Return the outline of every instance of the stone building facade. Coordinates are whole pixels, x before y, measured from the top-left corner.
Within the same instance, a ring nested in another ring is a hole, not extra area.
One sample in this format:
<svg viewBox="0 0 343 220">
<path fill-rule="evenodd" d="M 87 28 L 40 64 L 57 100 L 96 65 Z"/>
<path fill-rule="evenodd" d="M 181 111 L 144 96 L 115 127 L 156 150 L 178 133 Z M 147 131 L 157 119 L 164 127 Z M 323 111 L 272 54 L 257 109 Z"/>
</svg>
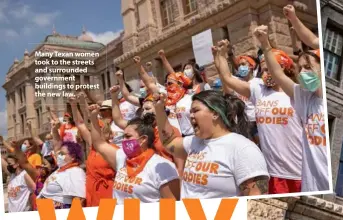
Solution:
<svg viewBox="0 0 343 220">
<path fill-rule="evenodd" d="M 243 53 L 256 53 L 258 44 L 252 33 L 255 27 L 261 24 L 267 24 L 270 28 L 270 38 L 274 46 L 286 50 L 289 54 L 293 54 L 293 50 L 289 25 L 287 19 L 283 16 L 282 9 L 285 5 L 294 1 L 282 0 L 265 0 L 261 1 L 241 0 L 129 0 L 122 0 L 122 13 L 124 26 L 123 49 L 124 54 L 113 61 L 114 63 L 123 69 L 128 80 L 137 77 L 138 71 L 133 63 L 132 58 L 136 55 L 140 56 L 143 62 L 149 61 L 153 61 L 153 71 L 161 83 L 164 79 L 165 73 L 157 54 L 160 49 L 164 49 L 167 56 L 171 64 L 175 70 L 180 70 L 185 63 L 194 58 L 192 46 L 192 36 L 206 30 L 211 29 L 214 43 L 225 38 L 229 39 L 235 50 L 235 54 L 239 55 Z M 316 32 L 317 27 L 316 2 L 312 0 L 297 1 L 299 5 L 305 6 L 298 9 L 298 15 L 305 24 Z M 206 69 L 210 79 L 213 79 L 211 73 L 209 65 Z"/>
<path fill-rule="evenodd" d="M 108 96 L 107 92 L 111 84 L 114 83 L 113 74 L 110 74 L 111 66 L 113 59 L 121 55 L 122 51 L 121 35 L 105 46 L 101 43 L 93 42 L 93 39 L 85 31 L 78 37 L 61 35 L 54 30 L 52 34 L 46 37 L 43 42 L 30 52 L 26 50 L 24 54 L 24 58 L 20 61 L 16 59 L 6 75 L 6 81 L 3 87 L 6 91 L 7 105 L 7 112 L 8 116 L 7 120 L 8 134 L 9 139 L 19 139 L 29 136 L 26 126 L 26 122 L 31 121 L 32 127 L 37 135 L 44 136 L 51 129 L 48 120 L 48 113 L 45 106 L 52 106 L 58 115 L 62 116 L 65 111 L 71 112 L 70 107 L 67 103 L 67 98 L 63 97 L 35 97 L 35 92 L 40 91 L 35 86 L 34 77 L 40 75 L 35 73 L 36 66 L 34 60 L 46 59 L 35 57 L 35 51 L 51 52 L 55 51 L 64 52 L 97 52 L 101 55 L 96 58 L 95 66 L 88 66 L 88 74 L 75 74 L 76 79 L 75 84 L 89 82 L 93 84 L 100 83 L 100 92 Z M 62 74 L 57 74 L 56 76 L 62 76 Z M 76 58 L 67 58 L 71 60 Z M 51 65 L 47 68 L 53 68 Z M 50 75 L 45 73 L 42 75 Z"/>
</svg>

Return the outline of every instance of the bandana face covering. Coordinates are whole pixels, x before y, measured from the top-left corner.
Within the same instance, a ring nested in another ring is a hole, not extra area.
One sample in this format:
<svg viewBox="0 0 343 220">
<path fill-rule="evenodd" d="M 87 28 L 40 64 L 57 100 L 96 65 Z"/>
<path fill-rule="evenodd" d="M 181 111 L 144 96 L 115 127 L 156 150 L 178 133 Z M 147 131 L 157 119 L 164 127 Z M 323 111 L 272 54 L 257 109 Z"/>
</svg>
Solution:
<svg viewBox="0 0 343 220">
<path fill-rule="evenodd" d="M 167 106 L 174 105 L 183 97 L 186 91 L 184 88 L 174 83 L 172 85 L 168 85 L 167 88 L 167 94 L 168 98 L 166 104 Z"/>
<path fill-rule="evenodd" d="M 271 74 L 264 74 L 262 78 L 265 86 L 269 87 L 270 88 L 275 86 L 276 84 L 274 80 L 272 79 Z"/>
</svg>

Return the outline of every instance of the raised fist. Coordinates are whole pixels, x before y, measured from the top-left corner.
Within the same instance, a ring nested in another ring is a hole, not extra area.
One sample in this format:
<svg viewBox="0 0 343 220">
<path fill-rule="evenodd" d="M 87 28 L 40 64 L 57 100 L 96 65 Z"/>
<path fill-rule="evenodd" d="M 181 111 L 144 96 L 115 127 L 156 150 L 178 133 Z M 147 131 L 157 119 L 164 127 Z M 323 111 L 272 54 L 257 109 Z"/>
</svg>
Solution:
<svg viewBox="0 0 343 220">
<path fill-rule="evenodd" d="M 283 12 L 287 19 L 291 21 L 295 20 L 297 18 L 294 6 L 292 5 L 288 5 L 283 8 Z"/>
<path fill-rule="evenodd" d="M 147 67 L 151 67 L 152 66 L 152 62 L 147 62 L 146 65 Z"/>
<path fill-rule="evenodd" d="M 91 105 L 89 106 L 89 110 L 91 113 L 92 114 L 98 114 L 100 110 L 100 106 L 96 104 Z"/>
<path fill-rule="evenodd" d="M 123 78 L 123 74 L 122 70 L 118 70 L 115 74 L 116 77 L 122 79 Z"/>
<path fill-rule="evenodd" d="M 136 64 L 140 64 L 141 60 L 142 59 L 138 56 L 135 56 L 133 59 Z"/>
<path fill-rule="evenodd" d="M 267 42 L 268 42 L 268 26 L 263 25 L 256 27 L 253 33 L 257 39 L 258 39 L 261 44 L 263 44 Z"/>
<path fill-rule="evenodd" d="M 158 54 L 160 57 L 164 57 L 165 55 L 165 53 L 163 49 L 159 51 Z"/>
<path fill-rule="evenodd" d="M 118 93 L 120 88 L 118 87 L 120 86 L 113 86 L 110 88 L 110 92 L 113 93 Z"/>
</svg>

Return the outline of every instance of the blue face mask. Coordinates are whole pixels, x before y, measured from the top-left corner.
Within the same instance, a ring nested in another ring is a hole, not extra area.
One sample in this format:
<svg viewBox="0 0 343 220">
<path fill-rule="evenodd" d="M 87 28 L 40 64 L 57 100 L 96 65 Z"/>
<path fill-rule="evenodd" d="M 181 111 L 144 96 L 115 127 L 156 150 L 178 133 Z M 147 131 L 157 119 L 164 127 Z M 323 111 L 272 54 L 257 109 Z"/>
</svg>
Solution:
<svg viewBox="0 0 343 220">
<path fill-rule="evenodd" d="M 27 150 L 27 146 L 24 144 L 21 145 L 21 150 L 22 152 L 26 152 Z"/>
<path fill-rule="evenodd" d="M 302 87 L 311 92 L 315 92 L 320 86 L 321 85 L 321 81 L 318 75 L 314 72 L 301 72 L 298 77 L 299 82 Z"/>
<path fill-rule="evenodd" d="M 147 94 L 146 89 L 144 88 L 140 88 L 140 96 L 141 98 L 145 98 Z"/>
<path fill-rule="evenodd" d="M 246 77 L 249 73 L 249 67 L 245 65 L 241 65 L 240 67 L 239 65 L 237 76 L 242 78 Z"/>
</svg>

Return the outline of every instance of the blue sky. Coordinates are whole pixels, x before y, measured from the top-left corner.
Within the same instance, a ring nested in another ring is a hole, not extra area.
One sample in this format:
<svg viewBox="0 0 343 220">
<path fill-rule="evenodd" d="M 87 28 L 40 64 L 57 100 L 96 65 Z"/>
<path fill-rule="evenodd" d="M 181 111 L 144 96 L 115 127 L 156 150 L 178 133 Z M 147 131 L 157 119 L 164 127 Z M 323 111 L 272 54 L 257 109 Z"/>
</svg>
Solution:
<svg viewBox="0 0 343 220">
<path fill-rule="evenodd" d="M 7 131 L 7 127 L 6 123 L 7 119 L 5 91 L 2 87 L 5 81 L 5 77 L 8 70 L 15 58 L 22 59 L 25 49 L 32 50 L 36 45 L 32 44 L 42 42 L 46 36 L 52 33 L 53 25 L 58 33 L 66 35 L 78 36 L 81 34 L 83 25 L 95 41 L 105 43 L 115 38 L 123 28 L 121 13 L 121 0 L 61 0 L 57 1 L 35 0 L 0 0 L 0 49 L 1 53 L 0 66 L 0 81 L 1 85 L 0 94 L 0 129 L 0 134 L 6 136 Z"/>
</svg>

